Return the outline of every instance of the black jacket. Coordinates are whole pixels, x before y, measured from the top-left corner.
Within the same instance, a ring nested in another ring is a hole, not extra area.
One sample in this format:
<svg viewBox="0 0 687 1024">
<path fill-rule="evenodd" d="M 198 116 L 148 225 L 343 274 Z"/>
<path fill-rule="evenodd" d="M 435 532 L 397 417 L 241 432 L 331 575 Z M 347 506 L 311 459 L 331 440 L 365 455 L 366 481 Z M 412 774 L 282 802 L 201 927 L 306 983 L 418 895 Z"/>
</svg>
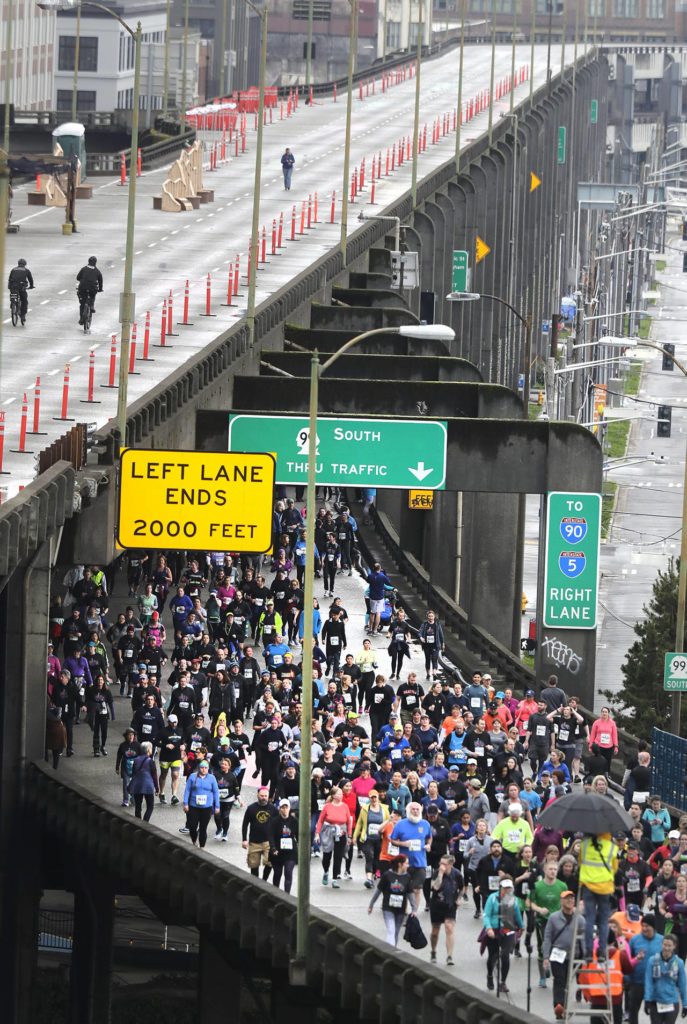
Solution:
<svg viewBox="0 0 687 1024">
<path fill-rule="evenodd" d="M 103 280 L 102 273 L 95 267 L 87 265 L 80 269 L 76 277 L 81 289 L 88 290 L 96 290 L 99 292 L 103 292 Z"/>
<path fill-rule="evenodd" d="M 28 268 L 16 266 L 10 271 L 8 279 L 8 291 L 25 290 L 27 287 L 34 288 L 34 283 L 32 275 Z"/>
</svg>

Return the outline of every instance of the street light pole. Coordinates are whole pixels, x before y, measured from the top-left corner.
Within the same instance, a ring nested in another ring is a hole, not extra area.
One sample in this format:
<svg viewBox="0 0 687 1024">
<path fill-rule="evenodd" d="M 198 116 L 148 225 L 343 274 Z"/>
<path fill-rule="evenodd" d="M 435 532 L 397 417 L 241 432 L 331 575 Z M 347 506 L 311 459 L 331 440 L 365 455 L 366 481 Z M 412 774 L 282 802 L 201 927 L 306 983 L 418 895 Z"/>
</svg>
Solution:
<svg viewBox="0 0 687 1024">
<path fill-rule="evenodd" d="M 352 338 L 321 365 L 318 350 L 312 353 L 310 378 L 308 460 L 306 495 L 306 549 L 304 573 L 304 585 L 301 741 L 299 796 L 299 823 L 298 842 L 299 852 L 296 945 L 296 954 L 291 964 L 291 984 L 306 985 L 306 973 L 310 902 L 310 841 L 312 749 L 312 716 L 313 694 L 312 663 L 314 561 L 318 403 L 320 376 L 342 355 L 364 339 L 383 334 L 392 334 L 415 338 L 429 338 L 450 342 L 455 336 L 453 329 L 442 325 L 414 325 L 394 328 L 385 327 L 367 331 Z"/>
<path fill-rule="evenodd" d="M 311 56 L 312 44 L 313 22 L 313 4 L 314 0 L 308 0 L 308 28 L 307 43 L 306 66 L 306 88 L 309 90 L 311 83 Z"/>
<path fill-rule="evenodd" d="M 219 88 L 218 92 L 220 97 L 225 96 L 226 86 L 226 72 L 225 68 L 226 54 L 226 26 L 228 10 L 228 0 L 223 0 L 221 39 L 220 72 Z"/>
<path fill-rule="evenodd" d="M 340 246 L 344 267 L 346 266 L 347 248 L 348 191 L 349 187 L 351 130 L 353 65 L 354 59 L 353 49 L 354 43 L 355 15 L 357 0 L 349 0 L 351 10 L 349 40 L 349 59 L 347 89 L 347 103 L 343 171 Z"/>
<path fill-rule="evenodd" d="M 7 19 L 6 42 L 6 70 L 5 93 L 4 122 L 3 149 L 9 158 L 9 137 L 10 115 L 10 95 L 12 75 L 12 52 L 11 48 L 13 0 L 7 0 Z M 6 222 L 2 222 L 0 228 L 4 234 L 6 229 Z"/>
<path fill-rule="evenodd" d="M 457 105 L 456 136 L 455 165 L 457 175 L 460 170 L 461 120 L 462 112 L 462 93 L 464 62 L 464 39 L 466 0 L 462 0 L 461 23 L 460 46 L 458 88 Z"/>
<path fill-rule="evenodd" d="M 166 11 L 165 51 L 164 54 L 163 102 L 163 118 L 166 119 L 168 111 L 169 72 L 169 57 L 170 35 L 170 12 L 171 0 L 167 0 Z"/>
<path fill-rule="evenodd" d="M 249 284 L 246 317 L 250 332 L 249 343 L 252 347 L 254 342 L 255 324 L 255 298 L 258 255 L 258 242 L 261 184 L 262 147 L 263 139 L 264 104 L 267 45 L 267 24 L 268 12 L 265 0 L 265 7 L 261 10 L 250 0 L 246 1 L 262 22 L 259 89 L 258 124 L 257 133 L 251 236 L 251 254 L 249 264 Z"/>
<path fill-rule="evenodd" d="M 189 0 L 185 0 L 184 42 L 182 65 L 182 85 L 181 136 L 185 134 L 186 127 L 187 85 L 187 59 L 189 26 Z"/>
<path fill-rule="evenodd" d="M 491 148 L 492 142 L 493 114 L 495 71 L 495 56 L 496 34 L 496 0 L 492 0 L 492 30 L 491 53 L 490 87 L 489 94 L 488 127 L 488 137 L 489 145 Z"/>
<path fill-rule="evenodd" d="M 417 197 L 417 175 L 419 131 L 420 92 L 422 47 L 423 12 L 422 0 L 418 0 L 418 32 L 417 47 L 415 93 L 413 140 L 413 152 L 411 182 L 412 205 L 415 209 Z"/>
<path fill-rule="evenodd" d="M 138 22 L 135 33 L 122 21 L 123 25 L 135 40 L 135 64 L 131 138 L 129 186 L 124 277 L 124 285 L 121 304 L 122 322 L 118 389 L 117 422 L 121 448 L 126 447 L 126 420 L 128 389 L 129 357 L 131 329 L 135 314 L 135 297 L 133 293 L 133 271 L 136 183 L 137 179 L 136 164 L 138 144 L 140 75 L 142 32 L 141 21 Z"/>
<path fill-rule="evenodd" d="M 74 69 L 73 80 L 72 103 L 72 121 L 76 121 L 77 115 L 77 109 L 78 103 L 77 101 L 78 75 L 80 52 L 81 11 L 80 3 L 77 8 L 77 16 L 75 46 Z"/>
</svg>

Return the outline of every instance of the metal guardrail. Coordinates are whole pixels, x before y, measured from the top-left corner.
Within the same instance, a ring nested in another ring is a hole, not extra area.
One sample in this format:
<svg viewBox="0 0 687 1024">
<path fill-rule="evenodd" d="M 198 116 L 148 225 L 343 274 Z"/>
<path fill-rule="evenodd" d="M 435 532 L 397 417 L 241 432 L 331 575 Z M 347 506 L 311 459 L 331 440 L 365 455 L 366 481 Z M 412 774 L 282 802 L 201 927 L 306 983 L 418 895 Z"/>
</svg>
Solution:
<svg viewBox="0 0 687 1024">
<path fill-rule="evenodd" d="M 120 884 L 144 899 L 153 895 L 157 905 L 168 908 L 178 922 L 202 928 L 211 939 L 252 954 L 263 963 L 283 971 L 295 951 L 296 899 L 233 865 L 200 857 L 187 841 L 132 818 L 116 807 L 104 808 L 99 797 L 74 783 L 63 784 L 41 764 L 32 763 L 27 768 L 26 809 L 35 816 L 46 837 L 75 855 L 67 861 L 89 878 L 106 878 L 115 887 Z M 306 955 L 307 985 L 316 998 L 332 1008 L 343 1007 L 353 1019 L 376 1020 L 383 1024 L 403 1024 L 412 1019 L 427 1024 L 522 1024 L 522 1012 L 454 975 L 445 974 L 370 937 L 362 930 L 316 908 L 311 908 Z M 179 878 L 184 878 L 183 899 L 179 897 Z M 534 1024 L 543 1020 L 532 1013 L 528 1019 Z"/>
<path fill-rule="evenodd" d="M 652 757 L 650 766 L 651 772 L 651 792 L 660 795 L 662 802 L 682 812 L 687 811 L 687 786 L 684 781 L 687 776 L 687 739 L 665 732 L 654 727 L 652 731 L 651 746 Z"/>
<path fill-rule="evenodd" d="M 38 951 L 71 951 L 73 943 L 74 921 L 74 915 L 72 911 L 52 910 L 40 910 L 38 917 Z"/>
<path fill-rule="evenodd" d="M 19 493 L 0 506 L 0 577 L 8 576 L 27 558 L 33 555 L 46 538 L 55 534 L 74 511 L 75 471 L 68 462 L 59 462 L 28 485 Z"/>
</svg>

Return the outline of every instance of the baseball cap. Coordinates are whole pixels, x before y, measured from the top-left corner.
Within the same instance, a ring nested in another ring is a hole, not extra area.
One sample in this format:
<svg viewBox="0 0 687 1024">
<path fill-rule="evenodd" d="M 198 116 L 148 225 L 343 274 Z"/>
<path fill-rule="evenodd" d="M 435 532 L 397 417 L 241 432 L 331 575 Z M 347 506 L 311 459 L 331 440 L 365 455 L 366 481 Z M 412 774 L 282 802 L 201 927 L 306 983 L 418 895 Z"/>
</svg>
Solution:
<svg viewBox="0 0 687 1024">
<path fill-rule="evenodd" d="M 503 691 L 499 691 L 495 694 L 496 698 L 506 699 L 505 698 L 505 694 Z"/>
<path fill-rule="evenodd" d="M 513 881 L 508 878 L 503 878 L 500 882 L 500 888 L 513 888 Z"/>
<path fill-rule="evenodd" d="M 496 844 L 497 844 L 502 847 L 502 843 L 501 840 L 497 838 L 493 838 L 490 844 L 490 847 Z"/>
<path fill-rule="evenodd" d="M 680 834 L 678 830 L 671 830 L 668 834 L 668 838 L 671 839 L 679 839 Z"/>
<path fill-rule="evenodd" d="M 168 721 L 170 722 L 174 722 L 174 723 L 178 722 L 178 718 L 177 715 L 173 714 L 169 714 L 168 717 Z"/>
<path fill-rule="evenodd" d="M 532 697 L 535 695 L 533 690 L 527 690 L 525 695 L 527 696 L 525 697 Z"/>
<path fill-rule="evenodd" d="M 482 679 L 491 681 L 492 680 L 492 676 L 488 673 L 484 673 L 482 676 Z"/>
<path fill-rule="evenodd" d="M 395 712 L 391 712 L 389 716 L 389 718 L 397 719 L 398 718 L 398 714 Z"/>
<path fill-rule="evenodd" d="M 480 789 L 482 785 L 480 780 L 478 779 L 470 779 L 470 784 L 473 788 Z"/>
<path fill-rule="evenodd" d="M 515 814 L 522 815 L 522 806 L 518 803 L 511 803 L 508 807 L 509 814 Z"/>
<path fill-rule="evenodd" d="M 458 772 L 459 770 L 458 766 L 456 765 L 451 765 L 448 767 L 448 771 L 451 772 L 453 771 Z"/>
<path fill-rule="evenodd" d="M 573 896 L 574 898 L 575 894 L 572 890 L 568 889 L 560 893 L 560 897 L 561 899 L 572 896 Z"/>
<path fill-rule="evenodd" d="M 290 801 L 285 798 L 279 801 L 279 807 L 286 806 L 290 807 Z"/>
<path fill-rule="evenodd" d="M 430 804 L 427 808 L 427 815 L 438 815 L 439 809 L 436 804 Z"/>
<path fill-rule="evenodd" d="M 634 923 L 639 921 L 641 914 L 639 906 L 633 903 L 627 905 L 626 912 L 628 920 L 629 921 Z"/>
<path fill-rule="evenodd" d="M 478 763 L 476 758 L 468 758 L 467 763 L 468 764 L 472 764 L 477 765 L 477 763 Z"/>
<path fill-rule="evenodd" d="M 210 590 L 210 595 L 217 595 L 218 592 L 217 589 L 214 589 Z"/>
<path fill-rule="evenodd" d="M 354 711 L 349 711 L 348 715 L 348 719 L 358 719 L 358 713 Z"/>
<path fill-rule="evenodd" d="M 287 761 L 285 764 L 285 768 L 291 768 L 291 767 L 295 768 L 296 766 L 294 762 L 292 761 Z"/>
</svg>

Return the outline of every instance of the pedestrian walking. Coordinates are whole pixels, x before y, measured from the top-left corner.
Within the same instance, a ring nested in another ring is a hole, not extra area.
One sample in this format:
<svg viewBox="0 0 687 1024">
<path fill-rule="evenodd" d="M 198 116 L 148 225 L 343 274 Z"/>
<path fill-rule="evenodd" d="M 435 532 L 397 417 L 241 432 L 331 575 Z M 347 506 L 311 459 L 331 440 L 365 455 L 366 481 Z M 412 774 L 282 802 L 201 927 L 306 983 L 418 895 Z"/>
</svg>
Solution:
<svg viewBox="0 0 687 1024">
<path fill-rule="evenodd" d="M 295 162 L 295 158 L 288 146 L 281 158 L 281 162 L 284 181 L 284 187 L 286 191 L 290 190 L 292 173 Z"/>
<path fill-rule="evenodd" d="M 203 760 L 199 762 L 198 770 L 190 775 L 187 781 L 184 797 L 184 810 L 187 816 L 187 824 L 193 845 L 204 849 L 207 838 L 207 830 L 210 819 L 214 814 L 218 816 L 220 808 L 218 784 L 215 776 L 209 774 L 209 763 Z"/>
<path fill-rule="evenodd" d="M 134 797 L 135 817 L 141 818 L 142 805 L 145 797 L 146 809 L 142 820 L 150 821 L 154 806 L 154 796 L 159 793 L 159 787 L 156 767 L 152 757 L 153 747 L 151 742 L 145 741 L 140 744 L 140 753 L 134 760 L 131 780 L 129 784 L 129 793 Z"/>
</svg>

